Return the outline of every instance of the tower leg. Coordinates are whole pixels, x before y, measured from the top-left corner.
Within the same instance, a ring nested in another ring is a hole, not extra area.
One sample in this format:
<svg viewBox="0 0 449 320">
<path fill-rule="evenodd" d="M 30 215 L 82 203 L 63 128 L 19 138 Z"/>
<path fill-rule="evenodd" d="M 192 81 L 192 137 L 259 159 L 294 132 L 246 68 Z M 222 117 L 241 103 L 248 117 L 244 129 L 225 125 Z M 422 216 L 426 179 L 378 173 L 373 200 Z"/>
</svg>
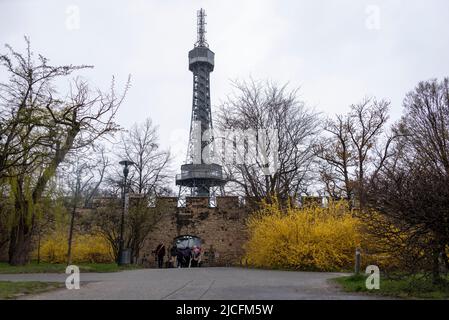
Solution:
<svg viewBox="0 0 449 320">
<path fill-rule="evenodd" d="M 221 196 L 226 196 L 224 186 L 221 186 L 219 187 L 220 189 Z"/>
</svg>

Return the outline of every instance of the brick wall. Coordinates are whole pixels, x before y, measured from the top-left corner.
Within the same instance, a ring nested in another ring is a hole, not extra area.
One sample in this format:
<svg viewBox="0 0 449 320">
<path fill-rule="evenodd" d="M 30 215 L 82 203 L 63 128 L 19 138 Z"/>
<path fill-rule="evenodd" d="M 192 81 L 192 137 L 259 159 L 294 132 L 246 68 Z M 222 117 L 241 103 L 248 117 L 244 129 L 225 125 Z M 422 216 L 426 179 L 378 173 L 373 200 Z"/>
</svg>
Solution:
<svg viewBox="0 0 449 320">
<path fill-rule="evenodd" d="M 151 266 L 154 265 L 154 258 L 151 252 L 156 248 L 159 243 L 164 243 L 168 251 L 173 242 L 174 238 L 184 235 L 189 235 L 198 237 L 203 240 L 204 259 L 203 260 L 205 265 L 214 266 L 239 265 L 244 252 L 243 246 L 247 239 L 247 233 L 245 225 L 245 220 L 250 209 L 245 206 L 240 206 L 238 197 L 217 197 L 217 203 L 216 207 L 209 207 L 208 198 L 192 197 L 186 198 L 186 207 L 177 207 L 177 198 L 157 198 L 156 207 L 163 208 L 162 216 L 147 240 L 141 253 L 148 255 Z"/>
</svg>

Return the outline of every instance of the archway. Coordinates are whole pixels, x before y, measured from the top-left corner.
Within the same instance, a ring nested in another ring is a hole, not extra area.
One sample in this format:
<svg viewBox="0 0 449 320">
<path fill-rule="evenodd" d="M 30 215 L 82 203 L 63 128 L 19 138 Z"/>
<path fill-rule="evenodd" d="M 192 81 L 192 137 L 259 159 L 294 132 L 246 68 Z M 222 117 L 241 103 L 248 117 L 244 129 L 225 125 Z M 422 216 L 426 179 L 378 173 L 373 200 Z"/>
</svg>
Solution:
<svg viewBox="0 0 449 320">
<path fill-rule="evenodd" d="M 196 236 L 188 235 L 183 235 L 175 238 L 174 239 L 174 244 L 177 248 L 182 249 L 191 248 L 191 250 L 194 246 L 201 247 L 203 243 L 202 239 Z"/>
<path fill-rule="evenodd" d="M 177 265 L 182 268 L 191 267 L 199 267 L 201 264 L 201 248 L 203 243 L 202 239 L 196 236 L 189 235 L 177 236 L 179 237 L 174 238 L 174 246 L 176 247 Z"/>
</svg>

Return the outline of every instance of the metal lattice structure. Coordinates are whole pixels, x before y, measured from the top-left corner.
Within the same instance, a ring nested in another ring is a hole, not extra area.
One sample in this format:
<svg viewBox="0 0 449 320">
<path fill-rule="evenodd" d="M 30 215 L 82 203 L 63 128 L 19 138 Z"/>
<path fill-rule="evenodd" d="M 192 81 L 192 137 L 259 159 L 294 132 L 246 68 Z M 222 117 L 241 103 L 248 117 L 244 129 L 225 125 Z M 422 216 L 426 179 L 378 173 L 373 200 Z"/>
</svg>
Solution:
<svg viewBox="0 0 449 320">
<path fill-rule="evenodd" d="M 197 11 L 197 42 L 195 43 L 195 47 L 208 47 L 208 44 L 205 37 L 206 31 L 206 17 L 205 10 L 201 9 Z"/>
<path fill-rule="evenodd" d="M 206 31 L 205 11 L 202 9 L 197 12 L 197 41 L 188 55 L 189 61 L 189 69 L 193 74 L 193 95 L 191 121 L 189 141 L 187 156 L 185 164 L 181 166 L 181 174 L 176 175 L 176 184 L 180 187 L 179 191 L 180 197 L 184 192 L 191 196 L 214 196 L 218 190 L 223 194 L 223 187 L 226 183 L 226 179 L 223 174 L 221 165 L 213 163 L 211 163 L 214 155 L 214 143 L 210 95 L 210 74 L 214 69 L 214 53 L 208 48 L 208 44 L 205 37 Z"/>
</svg>

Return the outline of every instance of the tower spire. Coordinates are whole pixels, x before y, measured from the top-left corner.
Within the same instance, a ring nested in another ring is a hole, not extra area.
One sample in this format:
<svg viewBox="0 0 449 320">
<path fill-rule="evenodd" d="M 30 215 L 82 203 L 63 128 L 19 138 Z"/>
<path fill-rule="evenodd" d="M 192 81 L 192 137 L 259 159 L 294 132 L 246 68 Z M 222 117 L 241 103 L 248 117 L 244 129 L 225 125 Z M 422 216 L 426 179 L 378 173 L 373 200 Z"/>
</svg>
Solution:
<svg viewBox="0 0 449 320">
<path fill-rule="evenodd" d="M 195 47 L 208 47 L 208 43 L 207 43 L 205 35 L 206 33 L 206 15 L 205 10 L 201 8 L 201 9 L 197 11 L 197 42 L 195 43 Z"/>
</svg>

